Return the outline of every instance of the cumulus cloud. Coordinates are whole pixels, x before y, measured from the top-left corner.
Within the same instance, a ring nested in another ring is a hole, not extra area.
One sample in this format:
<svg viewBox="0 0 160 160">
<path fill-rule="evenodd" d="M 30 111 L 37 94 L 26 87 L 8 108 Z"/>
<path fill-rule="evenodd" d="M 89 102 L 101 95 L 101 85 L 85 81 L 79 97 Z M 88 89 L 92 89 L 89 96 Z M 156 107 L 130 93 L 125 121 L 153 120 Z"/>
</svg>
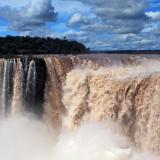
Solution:
<svg viewBox="0 0 160 160">
<path fill-rule="evenodd" d="M 154 11 L 148 11 L 150 12 L 146 12 L 146 15 L 152 19 L 153 20 L 160 20 L 160 12 L 158 11 L 152 12 Z"/>
<path fill-rule="evenodd" d="M 12 29 L 19 32 L 15 32 L 21 35 L 44 36 L 50 36 L 57 37 L 61 38 L 65 36 L 70 39 L 78 41 L 84 43 L 88 47 L 89 47 L 93 50 L 97 50 L 136 49 L 159 49 L 159 45 L 156 40 L 160 38 L 160 4 L 159 0 L 90 0 L 5 0 L 0 2 L 0 17 L 6 19 L 10 23 L 4 24 L 6 28 L 0 28 L 2 31 L 7 33 Z M 56 22 L 57 14 L 54 9 L 55 7 L 59 14 L 59 19 L 56 25 L 47 22 Z M 10 6 L 1 7 L 7 4 Z M 54 8 L 53 5 L 53 1 L 54 3 Z"/>
<path fill-rule="evenodd" d="M 54 10 L 54 6 L 53 8 L 51 0 L 32 0 L 31 2 L 22 7 L 18 9 L 12 8 L 10 6 L 6 6 L 0 7 L 0 17 L 1 17 L 9 21 L 11 25 L 11 28 L 14 30 L 22 32 L 25 31 L 32 31 L 36 29 L 37 28 L 43 27 L 45 26 L 47 22 L 52 22 L 56 20 L 57 13 Z"/>
<path fill-rule="evenodd" d="M 68 24 L 68 25 L 72 27 L 75 26 L 79 25 L 86 24 L 90 23 L 88 18 L 84 15 L 80 13 L 74 13 L 70 18 Z"/>
<path fill-rule="evenodd" d="M 93 15 L 94 13 L 94 18 L 91 18 L 90 16 L 84 13 L 80 15 L 75 24 L 69 26 L 74 28 L 79 25 L 78 32 L 84 32 L 88 36 L 87 41 L 83 41 L 93 50 L 127 50 L 131 49 L 132 50 L 155 49 L 159 49 L 159 45 L 156 40 L 160 38 L 160 14 L 159 10 L 149 11 L 153 7 L 151 3 L 145 0 L 123 0 L 125 1 L 119 0 L 79 0 L 84 4 L 90 7 Z M 77 37 L 77 39 L 82 39 L 80 38 L 85 36 L 71 33 L 72 37 Z M 83 17 L 87 18 L 87 23 L 84 23 Z M 156 4 L 159 2 L 157 0 Z M 74 18 L 74 13 L 73 16 Z"/>
<path fill-rule="evenodd" d="M 64 36 L 68 38 L 69 39 L 73 40 L 77 40 L 78 41 L 86 44 L 87 45 L 88 40 L 89 42 L 89 36 L 88 32 L 82 31 L 75 31 L 69 30 L 69 31 L 64 33 Z"/>
<path fill-rule="evenodd" d="M 86 0 L 82 0 L 80 1 L 91 6 L 92 10 L 92 12 L 97 16 L 97 20 L 99 17 L 101 20 L 100 25 L 103 26 L 101 25 L 107 26 L 102 28 L 106 29 L 106 27 L 109 31 L 119 33 L 139 33 L 143 28 L 147 20 L 148 19 L 146 14 L 145 13 L 146 5 L 146 1 L 144 0 L 138 1 L 140 0 L 124 0 L 126 1 L 118 0 Z M 88 30 L 90 30 L 90 26 L 93 30 L 93 25 L 88 26 Z"/>
</svg>

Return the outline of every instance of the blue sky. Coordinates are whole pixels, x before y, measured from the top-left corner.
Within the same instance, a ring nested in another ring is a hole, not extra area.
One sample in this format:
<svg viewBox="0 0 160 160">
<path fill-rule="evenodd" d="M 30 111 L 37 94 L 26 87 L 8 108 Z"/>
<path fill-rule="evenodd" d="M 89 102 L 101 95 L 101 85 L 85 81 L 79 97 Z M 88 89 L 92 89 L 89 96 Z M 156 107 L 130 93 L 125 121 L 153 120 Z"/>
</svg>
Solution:
<svg viewBox="0 0 160 160">
<path fill-rule="evenodd" d="M 127 50 L 160 49 L 160 0 L 6 0 L 0 2 L 0 36 L 13 35 L 33 36 L 50 37 L 56 37 L 61 38 L 66 37 L 71 40 L 73 39 L 83 43 L 88 47 L 93 50 Z"/>
</svg>

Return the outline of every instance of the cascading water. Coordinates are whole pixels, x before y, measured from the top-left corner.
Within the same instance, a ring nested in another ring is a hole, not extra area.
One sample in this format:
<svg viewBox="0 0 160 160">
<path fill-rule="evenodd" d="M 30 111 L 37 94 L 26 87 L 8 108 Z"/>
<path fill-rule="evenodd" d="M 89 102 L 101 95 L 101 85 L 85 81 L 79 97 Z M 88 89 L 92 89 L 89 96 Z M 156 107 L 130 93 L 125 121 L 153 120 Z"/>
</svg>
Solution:
<svg viewBox="0 0 160 160">
<path fill-rule="evenodd" d="M 0 93 L 1 104 L 0 108 L 2 117 L 10 114 L 11 113 L 19 112 L 27 110 L 28 111 L 32 111 L 38 113 L 36 114 L 41 114 L 43 109 L 42 104 L 43 106 L 43 95 L 44 91 L 45 83 L 46 70 L 44 61 L 41 59 L 37 59 L 19 58 L 17 59 L 5 59 L 1 61 L 0 72 L 1 70 L 1 78 L 0 83 L 1 95 Z M 38 109 L 37 111 L 36 107 L 37 105 Z M 38 64 L 41 63 L 41 65 Z M 23 106 L 24 108 L 21 107 Z"/>
<path fill-rule="evenodd" d="M 160 159 L 158 155 L 153 155 L 153 153 L 144 153 L 147 152 L 152 152 L 160 154 L 160 102 L 159 98 L 160 94 L 160 59 L 150 57 L 150 58 L 135 56 L 112 56 L 98 55 L 93 56 L 86 55 L 82 56 L 42 56 L 42 58 L 31 58 L 3 59 L 0 60 L 0 94 L 0 102 L 1 117 L 7 116 L 9 118 L 1 120 L 0 127 L 0 141 L 5 141 L 2 139 L 9 139 L 6 145 L 17 144 L 17 149 L 12 148 L 7 159 L 5 155 L 9 151 L 0 146 L 0 158 L 2 154 L 3 160 L 18 160 L 49 160 L 53 159 L 58 160 L 84 159 L 89 160 L 137 160 L 148 159 L 156 160 Z M 42 115 L 45 122 L 40 122 L 31 116 L 23 117 L 17 114 L 30 111 L 38 115 Z M 12 132 L 16 139 L 12 138 L 9 133 L 5 135 L 7 131 Z M 48 124 L 52 126 L 52 130 L 47 128 Z M 19 152 L 23 154 L 17 155 L 15 152 Z M 10 114 L 16 115 L 10 117 Z M 23 145 L 24 149 L 20 147 Z"/>
<path fill-rule="evenodd" d="M 2 95 L 1 101 L 2 99 L 1 107 L 1 111 L 2 115 L 6 115 L 9 111 L 10 112 L 12 100 L 13 90 L 13 82 L 15 70 L 15 60 L 6 60 L 4 63 L 3 79 L 2 83 L 1 87 L 2 85 L 2 93 L 1 97 Z"/>
</svg>

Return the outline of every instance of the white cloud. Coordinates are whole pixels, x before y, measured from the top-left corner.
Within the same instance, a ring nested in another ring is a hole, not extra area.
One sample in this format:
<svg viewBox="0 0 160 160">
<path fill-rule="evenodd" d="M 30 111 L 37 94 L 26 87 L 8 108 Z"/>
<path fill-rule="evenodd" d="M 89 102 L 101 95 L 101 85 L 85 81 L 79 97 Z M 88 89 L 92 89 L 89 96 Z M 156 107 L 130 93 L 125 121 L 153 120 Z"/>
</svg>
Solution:
<svg viewBox="0 0 160 160">
<path fill-rule="evenodd" d="M 87 45 L 88 40 L 89 42 L 89 36 L 88 32 L 82 31 L 75 31 L 71 30 L 69 31 L 64 33 L 64 36 L 71 40 L 75 40 L 81 42 L 81 43 L 85 43 Z"/>
<path fill-rule="evenodd" d="M 106 25 L 109 30 L 118 33 L 136 33 L 140 32 L 143 28 L 147 20 L 147 15 L 145 14 L 146 4 L 145 0 L 124 0 L 126 1 L 118 0 L 86 0 L 80 0 L 85 4 L 91 5 L 92 11 L 95 15 L 96 17 L 101 19 L 101 25 Z"/>
<path fill-rule="evenodd" d="M 100 50 L 133 49 L 159 49 L 158 39 L 160 39 L 160 11 L 155 9 L 159 4 L 158 0 L 113 0 L 5 0 L 0 2 L 0 16 L 6 19 L 10 22 L 12 30 L 20 31 L 20 34 L 25 35 L 55 36 L 62 37 L 66 36 L 67 38 L 81 42 L 86 44 L 86 46 L 94 50 Z M 55 22 L 56 18 L 54 7 L 57 12 L 62 14 L 57 18 L 61 18 L 56 23 L 62 23 L 65 25 L 56 24 L 56 31 L 58 32 L 53 33 L 53 29 L 49 30 L 49 28 L 46 24 L 49 22 Z M 146 11 L 146 7 L 153 7 L 154 11 Z M 146 6 L 148 1 L 151 6 Z M 9 5 L 9 7 L 1 7 L 5 5 Z"/>
<path fill-rule="evenodd" d="M 74 26 L 85 24 L 88 24 L 89 23 L 89 19 L 87 17 L 80 13 L 77 13 L 73 14 L 69 20 L 68 25 L 73 27 Z"/>
<path fill-rule="evenodd" d="M 31 31 L 35 29 L 36 28 L 44 27 L 46 24 L 46 23 L 51 21 L 52 22 L 56 20 L 56 15 L 57 15 L 54 10 L 54 8 L 52 5 L 51 0 L 32 0 L 30 3 L 23 6 L 18 9 L 12 8 L 8 6 L 0 7 L 0 17 L 2 17 L 10 21 L 12 29 L 18 31 Z"/>
<path fill-rule="evenodd" d="M 86 16 L 86 14 L 82 14 L 76 17 L 76 22 L 74 26 L 70 25 L 74 30 L 76 25 L 81 26 L 78 28 L 78 32 L 85 32 L 88 37 L 87 41 L 83 41 L 93 50 L 113 50 L 120 49 L 125 50 L 134 49 L 132 50 L 141 49 L 158 49 L 159 45 L 157 41 L 160 37 L 160 24 L 158 20 L 159 18 L 159 11 L 155 12 L 146 12 L 147 4 L 145 0 L 123 0 L 125 1 L 119 0 L 80 0 L 82 2 L 86 5 L 89 5 L 92 9 L 92 14 L 95 14 L 94 19 L 90 19 L 90 15 Z M 85 19 L 89 20 L 89 23 L 84 23 L 83 17 L 85 16 Z M 78 35 L 78 39 L 82 39 L 80 38 L 85 36 L 83 35 Z M 74 37 L 75 35 L 71 37 Z"/>
<path fill-rule="evenodd" d="M 148 11 L 150 12 L 146 12 L 146 15 L 152 19 L 153 20 L 160 20 L 160 12 L 158 11 L 152 12 L 154 11 Z"/>
</svg>

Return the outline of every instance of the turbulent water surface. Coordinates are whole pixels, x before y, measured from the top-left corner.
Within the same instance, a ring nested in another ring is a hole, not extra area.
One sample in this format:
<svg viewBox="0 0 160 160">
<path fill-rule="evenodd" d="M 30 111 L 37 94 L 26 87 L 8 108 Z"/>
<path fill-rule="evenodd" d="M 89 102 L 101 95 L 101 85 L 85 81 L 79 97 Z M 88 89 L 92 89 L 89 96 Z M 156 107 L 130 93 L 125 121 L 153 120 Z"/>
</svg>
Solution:
<svg viewBox="0 0 160 160">
<path fill-rule="evenodd" d="M 160 159 L 160 68 L 160 57 L 156 55 L 151 56 L 121 55 L 84 55 L 82 56 L 35 56 L 34 58 L 22 57 L 15 59 L 0 59 L 0 143 L 0 157 L 4 160 L 67 160 L 83 159 L 86 160 L 134 160 L 151 159 L 156 160 Z"/>
</svg>

